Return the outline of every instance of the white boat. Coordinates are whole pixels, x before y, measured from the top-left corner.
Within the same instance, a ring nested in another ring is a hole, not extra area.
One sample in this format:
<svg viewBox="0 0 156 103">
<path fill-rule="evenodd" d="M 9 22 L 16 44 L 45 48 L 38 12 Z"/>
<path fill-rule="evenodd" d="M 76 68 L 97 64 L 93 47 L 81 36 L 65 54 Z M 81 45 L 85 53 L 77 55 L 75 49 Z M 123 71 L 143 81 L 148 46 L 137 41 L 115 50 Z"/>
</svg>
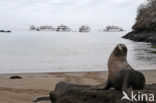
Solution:
<svg viewBox="0 0 156 103">
<path fill-rule="evenodd" d="M 43 26 L 35 27 L 33 24 L 31 27 L 30 25 L 30 30 L 34 30 L 38 31 L 45 30 L 49 30 L 54 31 L 56 29 L 52 27 L 54 26 Z"/>
<path fill-rule="evenodd" d="M 115 26 L 107 26 L 104 30 L 104 31 L 109 32 L 119 32 L 124 31 L 121 27 Z"/>
<path fill-rule="evenodd" d="M 88 26 L 83 25 L 79 28 L 79 32 L 90 32 L 90 27 Z"/>
<path fill-rule="evenodd" d="M 56 29 L 52 27 L 54 26 L 40 26 L 40 28 L 39 26 L 40 30 L 50 30 L 54 31 Z"/>
<path fill-rule="evenodd" d="M 40 31 L 40 28 L 38 27 L 37 26 L 36 31 Z"/>
<path fill-rule="evenodd" d="M 57 27 L 56 30 L 56 31 L 61 32 L 68 32 L 72 30 L 67 26 L 65 25 L 61 25 Z"/>
<path fill-rule="evenodd" d="M 33 24 L 31 27 L 30 25 L 30 30 L 36 30 L 36 28 Z"/>
</svg>

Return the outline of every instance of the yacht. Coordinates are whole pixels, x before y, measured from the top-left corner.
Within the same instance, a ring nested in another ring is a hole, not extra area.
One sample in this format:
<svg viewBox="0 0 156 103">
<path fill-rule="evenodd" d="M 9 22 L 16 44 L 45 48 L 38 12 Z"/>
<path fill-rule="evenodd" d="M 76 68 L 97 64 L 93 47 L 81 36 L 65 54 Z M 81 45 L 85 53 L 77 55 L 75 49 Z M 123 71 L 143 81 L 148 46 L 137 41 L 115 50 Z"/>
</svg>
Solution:
<svg viewBox="0 0 156 103">
<path fill-rule="evenodd" d="M 38 31 L 45 30 L 50 30 L 54 31 L 56 29 L 52 27 L 54 26 L 45 26 L 47 25 L 43 26 L 35 27 L 33 24 L 31 27 L 30 25 L 30 30 L 34 30 Z"/>
<path fill-rule="evenodd" d="M 52 27 L 54 26 L 40 26 L 39 29 L 42 30 L 50 30 L 54 31 L 56 29 Z"/>
<path fill-rule="evenodd" d="M 40 31 L 40 28 L 38 27 L 37 26 L 36 31 Z"/>
<path fill-rule="evenodd" d="M 121 27 L 115 26 L 107 26 L 104 30 L 104 31 L 109 32 L 119 32 L 124 31 Z"/>
<path fill-rule="evenodd" d="M 72 30 L 67 26 L 65 25 L 61 25 L 57 27 L 56 30 L 56 31 L 61 32 L 68 32 Z"/>
<path fill-rule="evenodd" d="M 31 27 L 30 25 L 30 30 L 36 30 L 36 28 L 33 24 Z"/>
<path fill-rule="evenodd" d="M 79 32 L 90 32 L 90 27 L 88 26 L 83 25 L 79 28 Z"/>
</svg>

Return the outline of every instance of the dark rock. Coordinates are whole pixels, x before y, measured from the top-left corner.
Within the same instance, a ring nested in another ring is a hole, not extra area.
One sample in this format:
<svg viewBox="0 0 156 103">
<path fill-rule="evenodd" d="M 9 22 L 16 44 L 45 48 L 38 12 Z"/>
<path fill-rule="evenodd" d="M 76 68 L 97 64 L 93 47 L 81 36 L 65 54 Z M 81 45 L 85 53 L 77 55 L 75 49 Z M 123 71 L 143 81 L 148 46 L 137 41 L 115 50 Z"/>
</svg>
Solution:
<svg viewBox="0 0 156 103">
<path fill-rule="evenodd" d="M 128 39 L 139 42 L 148 42 L 154 44 L 156 44 L 156 32 L 152 32 L 144 31 L 137 33 L 139 32 L 133 31 L 131 32 L 130 32 L 124 36 L 123 37 L 123 38 Z"/>
<path fill-rule="evenodd" d="M 6 30 L 8 31 L 4 31 L 7 32 L 12 32 L 10 30 Z"/>
<path fill-rule="evenodd" d="M 15 75 L 16 76 L 11 76 L 10 79 L 22 79 L 22 77 Z"/>
<path fill-rule="evenodd" d="M 4 32 L 4 30 L 0 30 L 0 32 Z"/>
<path fill-rule="evenodd" d="M 61 82 L 57 84 L 54 91 L 50 92 L 50 99 L 52 102 L 53 103 L 134 103 L 136 102 L 131 102 L 127 100 L 120 101 L 123 96 L 122 91 L 117 91 L 113 89 L 107 90 L 102 90 L 97 86 L 85 85 L 73 84 L 65 82 Z M 156 99 L 156 84 L 152 84 L 150 85 L 146 85 L 144 90 L 139 90 L 141 91 L 136 90 L 132 92 L 136 93 L 153 93 L 155 96 L 154 98 Z M 137 102 L 135 103 L 155 103 L 156 101 L 154 102 L 148 102 L 144 100 L 145 101 Z M 131 90 L 129 89 L 127 89 L 126 92 L 129 97 L 131 93 Z"/>
<path fill-rule="evenodd" d="M 4 31 L 6 30 L 4 30 L 0 30 L 0 32 L 4 32 L 8 33 L 12 32 L 9 30 Z"/>
</svg>

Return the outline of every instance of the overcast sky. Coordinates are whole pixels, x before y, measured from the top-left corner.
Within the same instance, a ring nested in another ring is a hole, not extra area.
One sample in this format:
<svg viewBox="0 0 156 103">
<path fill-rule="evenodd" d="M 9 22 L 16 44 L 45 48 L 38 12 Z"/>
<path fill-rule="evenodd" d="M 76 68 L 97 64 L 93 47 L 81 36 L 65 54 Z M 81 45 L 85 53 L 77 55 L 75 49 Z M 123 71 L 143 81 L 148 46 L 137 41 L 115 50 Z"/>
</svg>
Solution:
<svg viewBox="0 0 156 103">
<path fill-rule="evenodd" d="M 140 4 L 144 2 L 144 0 L 0 0 L 0 29 L 3 28 L 16 29 L 23 28 L 27 29 L 30 25 L 34 24 L 35 25 L 51 25 L 56 26 L 60 24 L 65 24 L 71 27 L 72 28 L 76 28 L 84 24 L 84 25 L 88 25 L 92 28 L 97 29 L 102 29 L 107 25 L 117 25 L 122 27 L 126 29 L 130 29 L 133 24 L 134 24 L 137 12 L 137 8 Z"/>
</svg>

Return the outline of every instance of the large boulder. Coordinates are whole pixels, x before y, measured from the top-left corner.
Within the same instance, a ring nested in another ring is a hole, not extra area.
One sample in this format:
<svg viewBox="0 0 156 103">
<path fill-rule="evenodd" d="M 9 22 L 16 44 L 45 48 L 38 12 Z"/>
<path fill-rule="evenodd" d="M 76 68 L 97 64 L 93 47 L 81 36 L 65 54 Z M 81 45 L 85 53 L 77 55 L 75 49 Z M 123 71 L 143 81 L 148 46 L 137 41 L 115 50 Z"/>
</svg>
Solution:
<svg viewBox="0 0 156 103">
<path fill-rule="evenodd" d="M 135 102 L 129 101 L 125 99 L 121 100 L 123 96 L 123 92 L 121 91 L 117 91 L 113 89 L 107 90 L 103 90 L 98 86 L 84 85 L 74 84 L 65 82 L 61 82 L 57 84 L 55 90 L 51 92 L 50 93 L 50 98 L 52 102 L 53 103 L 156 103 L 156 101 L 152 102 L 147 102 L 144 97 L 144 101 Z M 140 94 L 138 94 L 139 96 L 142 93 L 153 93 L 155 96 L 154 98 L 156 99 L 156 84 L 152 84 L 150 85 L 146 85 L 144 90 L 136 91 L 138 90 L 136 90 L 132 92 L 137 93 L 139 92 Z M 128 89 L 124 92 L 126 92 L 129 97 L 130 95 L 132 90 L 130 89 Z"/>
<path fill-rule="evenodd" d="M 123 37 L 123 38 L 128 39 L 139 42 L 148 42 L 154 44 L 156 44 L 156 32 L 153 31 L 153 32 L 146 31 L 138 32 L 134 30 L 131 32 L 130 32 L 124 36 Z"/>
</svg>

